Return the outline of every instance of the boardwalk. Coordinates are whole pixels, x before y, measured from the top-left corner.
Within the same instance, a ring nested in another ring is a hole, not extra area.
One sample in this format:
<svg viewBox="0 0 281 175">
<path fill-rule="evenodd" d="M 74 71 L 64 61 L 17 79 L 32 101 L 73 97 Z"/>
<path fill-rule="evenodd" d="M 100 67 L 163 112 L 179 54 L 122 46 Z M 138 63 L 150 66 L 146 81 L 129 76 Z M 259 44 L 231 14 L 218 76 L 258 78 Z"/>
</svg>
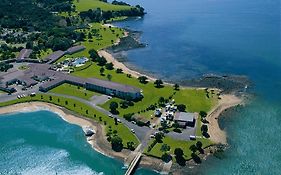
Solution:
<svg viewBox="0 0 281 175">
<path fill-rule="evenodd" d="M 140 152 L 138 152 L 133 160 L 130 164 L 129 167 L 126 172 L 125 175 L 132 175 L 133 172 L 135 168 L 138 164 L 139 161 L 142 155 L 142 153 Z"/>
</svg>

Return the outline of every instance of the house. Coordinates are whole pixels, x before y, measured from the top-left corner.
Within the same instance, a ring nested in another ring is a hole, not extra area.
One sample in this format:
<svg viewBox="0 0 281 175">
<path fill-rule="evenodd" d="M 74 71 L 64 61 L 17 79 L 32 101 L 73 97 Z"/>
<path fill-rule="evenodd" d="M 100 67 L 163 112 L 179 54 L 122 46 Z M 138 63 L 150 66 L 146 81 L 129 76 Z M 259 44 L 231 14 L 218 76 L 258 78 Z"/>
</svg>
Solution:
<svg viewBox="0 0 281 175">
<path fill-rule="evenodd" d="M 198 114 L 196 113 L 179 112 L 178 112 L 175 115 L 174 120 L 177 124 L 178 123 L 180 127 L 185 128 L 188 126 L 190 127 L 194 127 L 195 125 L 195 119 L 197 118 Z"/>
</svg>

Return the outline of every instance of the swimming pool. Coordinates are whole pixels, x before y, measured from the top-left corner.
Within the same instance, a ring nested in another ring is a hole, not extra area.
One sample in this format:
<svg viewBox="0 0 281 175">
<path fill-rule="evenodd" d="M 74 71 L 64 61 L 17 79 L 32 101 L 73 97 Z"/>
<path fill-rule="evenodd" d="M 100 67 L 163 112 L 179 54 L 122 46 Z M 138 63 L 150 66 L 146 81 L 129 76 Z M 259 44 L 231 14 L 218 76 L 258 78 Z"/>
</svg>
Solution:
<svg viewBox="0 0 281 175">
<path fill-rule="evenodd" d="M 79 66 L 85 64 L 85 61 L 86 63 L 89 59 L 85 57 L 83 57 L 75 59 L 72 63 L 72 65 L 76 67 L 77 66 Z"/>
</svg>

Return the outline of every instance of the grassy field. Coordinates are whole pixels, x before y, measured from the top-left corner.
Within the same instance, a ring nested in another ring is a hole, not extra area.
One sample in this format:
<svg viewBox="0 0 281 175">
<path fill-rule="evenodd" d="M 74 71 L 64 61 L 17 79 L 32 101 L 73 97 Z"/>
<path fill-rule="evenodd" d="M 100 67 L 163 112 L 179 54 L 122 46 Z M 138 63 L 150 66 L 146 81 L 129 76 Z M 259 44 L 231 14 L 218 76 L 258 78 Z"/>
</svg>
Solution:
<svg viewBox="0 0 281 175">
<path fill-rule="evenodd" d="M 74 96 L 84 99 L 89 100 L 92 96 L 96 95 L 100 95 L 100 94 L 95 92 L 84 89 L 84 88 L 69 84 L 65 83 L 66 84 L 63 84 L 49 91 L 55 93 L 68 95 L 73 96 Z"/>
<path fill-rule="evenodd" d="M 112 27 L 111 29 L 108 27 L 101 25 L 103 24 L 97 23 L 93 23 L 89 24 L 91 25 L 89 29 L 77 30 L 80 32 L 81 32 L 85 33 L 86 37 L 85 41 L 78 44 L 85 46 L 86 48 L 84 51 L 75 53 L 76 54 L 70 55 L 66 55 L 61 58 L 57 61 L 57 63 L 62 61 L 68 58 L 75 58 L 84 56 L 89 57 L 89 55 L 88 51 L 92 49 L 99 50 L 110 46 L 119 38 L 123 36 L 124 36 L 124 30 L 119 28 Z M 88 38 L 89 34 L 90 33 L 91 33 L 93 38 L 92 39 Z"/>
<path fill-rule="evenodd" d="M 112 130 L 116 130 L 119 136 L 122 138 L 125 147 L 127 142 L 132 141 L 137 144 L 139 144 L 139 140 L 131 132 L 126 126 L 120 123 L 117 125 L 114 124 L 114 120 L 111 118 L 96 110 L 90 106 L 88 106 L 88 105 L 73 99 L 61 97 L 45 95 L 46 94 L 38 94 L 34 97 L 27 97 L 10 101 L 0 103 L 0 107 L 6 106 L 19 103 L 34 101 L 40 101 L 54 104 L 60 106 L 64 107 L 78 114 L 94 120 L 103 125 L 105 124 L 106 121 L 106 129 L 108 129 L 110 125 L 112 128 Z"/>
<path fill-rule="evenodd" d="M 183 150 L 184 154 L 184 158 L 187 160 L 191 158 L 191 153 L 193 152 L 189 149 L 191 145 L 197 144 L 196 143 L 197 141 L 201 141 L 203 145 L 202 148 L 204 148 L 212 144 L 212 142 L 208 139 L 197 139 L 196 141 L 192 141 L 176 140 L 170 137 L 168 137 L 166 136 L 162 141 L 164 142 L 162 143 L 157 143 L 150 151 L 150 152 L 147 151 L 147 147 L 144 152 L 144 153 L 148 155 L 151 155 L 155 157 L 161 158 L 161 157 L 163 153 L 161 150 L 162 145 L 165 144 L 169 145 L 171 148 L 169 152 L 169 153 L 173 155 L 176 148 L 180 148 Z M 151 140 L 149 145 L 151 144 L 153 140 Z"/>
<path fill-rule="evenodd" d="M 218 99 L 216 95 L 211 96 L 207 99 L 206 93 L 204 89 L 192 89 L 190 88 L 182 89 L 179 91 L 175 91 L 173 87 L 168 85 L 163 88 L 155 88 L 153 83 L 142 84 L 135 78 L 129 78 L 124 74 L 118 74 L 113 70 L 105 70 L 105 76 L 101 76 L 99 72 L 100 66 L 98 66 L 94 63 L 88 68 L 82 71 L 74 72 L 73 75 L 87 78 L 91 77 L 95 77 L 106 80 L 106 75 L 111 73 L 112 77 L 111 81 L 123 83 L 141 88 L 143 90 L 144 98 L 133 106 L 126 109 L 118 108 L 121 117 L 124 114 L 135 112 L 146 109 L 149 106 L 158 102 L 159 97 L 167 98 L 173 94 L 173 98 L 177 104 L 185 104 L 187 107 L 187 111 L 191 112 L 208 111 L 216 104 Z M 113 98 L 106 103 L 102 107 L 108 110 L 110 102 L 114 101 L 119 102 L 122 100 L 117 98 Z M 147 112 L 139 114 L 144 116 L 146 118 L 150 118 L 151 113 Z M 176 92 L 174 96 L 174 92 Z"/>
<path fill-rule="evenodd" d="M 119 5 L 113 5 L 109 3 L 102 2 L 98 0 L 74 0 L 73 3 L 76 7 L 76 10 L 79 12 L 84 11 L 88 11 L 90 9 L 95 9 L 99 8 L 105 11 L 116 11 L 129 10 L 134 7 Z"/>
</svg>

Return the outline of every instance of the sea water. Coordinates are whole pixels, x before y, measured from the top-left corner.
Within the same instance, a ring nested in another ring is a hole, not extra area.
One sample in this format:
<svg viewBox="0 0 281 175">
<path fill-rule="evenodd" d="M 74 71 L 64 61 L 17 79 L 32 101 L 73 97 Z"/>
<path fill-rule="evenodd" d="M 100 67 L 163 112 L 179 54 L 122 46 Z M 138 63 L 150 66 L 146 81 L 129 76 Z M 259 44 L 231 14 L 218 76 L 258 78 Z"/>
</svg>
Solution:
<svg viewBox="0 0 281 175">
<path fill-rule="evenodd" d="M 226 74 L 245 75 L 252 81 L 253 85 L 248 91 L 253 97 L 247 106 L 224 114 L 220 120 L 220 126 L 227 131 L 229 147 L 221 158 L 210 157 L 199 166 L 191 170 L 187 169 L 186 174 L 281 174 L 281 152 L 279 148 L 281 144 L 281 94 L 281 90 L 280 21 L 280 1 L 276 0 L 177 0 L 170 1 L 156 0 L 150 1 L 130 0 L 127 2 L 144 6 L 148 14 L 143 18 L 114 23 L 115 25 L 135 30 L 142 31 L 141 41 L 148 44 L 146 48 L 132 50 L 125 52 L 127 65 L 166 80 L 176 82 L 180 80 L 195 78 L 211 73 L 222 75 Z"/>
<path fill-rule="evenodd" d="M 123 162 L 117 160 L 103 155 L 94 150 L 86 140 L 83 131 L 80 126 L 70 124 L 65 121 L 56 114 L 48 111 L 39 111 L 35 112 L 19 113 L 14 114 L 0 115 L 0 174 L 20 174 L 27 175 L 42 174 L 46 175 L 65 174 L 94 175 L 98 174 L 121 175 L 125 173 L 125 171 L 121 169 L 123 165 Z M 141 169 L 136 174 L 157 174 L 147 170 Z"/>
<path fill-rule="evenodd" d="M 281 91 L 280 24 L 280 1 L 276 0 L 177 0 L 170 1 L 156 0 L 151 1 L 127 0 L 129 3 L 140 4 L 145 7 L 148 14 L 142 19 L 116 23 L 116 25 L 142 31 L 142 41 L 148 44 L 146 48 L 133 50 L 126 52 L 128 65 L 167 80 L 174 81 L 196 77 L 209 73 L 247 75 L 255 86 L 249 90 L 254 96 L 250 104 L 245 107 L 224 114 L 220 121 L 220 126 L 227 131 L 230 146 L 221 158 L 210 157 L 196 168 L 188 169 L 185 174 L 281 174 L 281 155 L 279 147 L 281 143 L 280 135 L 281 131 Z M 0 116 L 0 174 L 14 174 L 18 172 L 24 174 L 79 174 L 95 174 L 99 173 L 110 174 L 122 174 L 122 162 L 104 156 L 94 151 L 86 141 L 80 127 L 68 124 L 50 112 L 38 112 Z M 146 170 L 139 170 L 137 174 L 153 174 L 153 172 Z"/>
</svg>

